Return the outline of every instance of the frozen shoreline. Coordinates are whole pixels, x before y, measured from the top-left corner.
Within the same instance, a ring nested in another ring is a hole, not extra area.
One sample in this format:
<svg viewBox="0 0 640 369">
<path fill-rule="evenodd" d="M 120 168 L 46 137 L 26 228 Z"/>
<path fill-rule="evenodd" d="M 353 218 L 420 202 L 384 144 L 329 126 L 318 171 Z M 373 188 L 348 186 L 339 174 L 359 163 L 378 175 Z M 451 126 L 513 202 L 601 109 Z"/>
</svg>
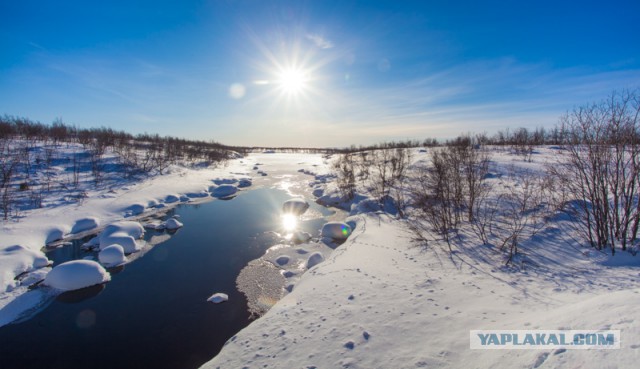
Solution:
<svg viewBox="0 0 640 369">
<path fill-rule="evenodd" d="M 560 367 L 570 365 L 584 367 L 633 367 L 640 349 L 640 322 L 631 311 L 640 303 L 640 269 L 632 265 L 607 266 L 605 257 L 597 253 L 579 253 L 560 239 L 563 227 L 561 218 L 546 232 L 521 247 L 536 266 L 521 270 L 505 268 L 500 254 L 470 241 L 450 255 L 439 242 L 420 243 L 407 222 L 368 208 L 367 198 L 360 196 L 349 220 L 356 225 L 350 237 L 323 262 L 313 267 L 299 279 L 292 292 L 279 301 L 262 317 L 230 339 L 220 353 L 203 367 L 207 368 L 248 367 L 288 368 L 292 367 L 405 368 L 438 367 Z M 80 205 L 69 205 L 32 211 L 18 223 L 4 224 L 3 232 L 11 237 L 3 238 L 0 250 L 14 244 L 25 246 L 28 252 L 37 254 L 53 230 L 70 229 L 78 218 L 98 218 L 101 227 L 125 217 L 132 205 L 162 200 L 171 195 L 178 198 L 187 193 L 199 193 L 210 186 L 216 178 L 252 178 L 254 187 L 275 187 L 310 198 L 312 193 L 328 202 L 339 201 L 335 185 L 325 183 L 328 166 L 320 155 L 282 154 L 252 154 L 246 158 L 231 161 L 226 168 L 187 170 L 127 186 L 110 199 L 92 196 Z M 469 350 L 469 331 L 473 329 L 620 329 L 623 333 L 621 350 Z M 11 313 L 4 308 L 23 293 L 25 288 L 19 286 L 0 295 L 0 322 Z M 515 163 L 534 169 L 554 153 L 547 153 L 533 163 Z M 0 259 L 0 271 L 14 279 L 6 259 Z M 504 155 L 495 158 L 502 165 L 512 164 L 512 158 Z M 474 239 L 463 234 L 463 241 Z M 310 173 L 321 175 L 316 179 Z"/>
<path fill-rule="evenodd" d="M 46 266 L 46 257 L 42 251 L 46 244 L 59 245 L 65 241 L 57 240 L 62 236 L 65 240 L 78 238 L 97 233 L 111 223 L 122 220 L 137 220 L 156 216 L 179 204 L 214 201 L 214 197 L 201 195 L 222 183 L 224 179 L 235 179 L 250 178 L 253 184 L 245 190 L 267 186 L 277 186 L 296 194 L 311 193 L 307 183 L 312 177 L 302 174 L 297 170 L 314 171 L 324 167 L 321 155 L 289 154 L 251 154 L 244 158 L 230 160 L 226 166 L 212 169 L 205 168 L 193 169 L 180 167 L 173 169 L 171 173 L 154 177 L 135 183 L 122 182 L 120 186 L 89 193 L 87 199 L 80 203 L 66 204 L 25 211 L 21 219 L 2 223 L 2 236 L 0 240 L 0 323 L 6 324 L 15 319 L 22 310 L 29 309 L 29 300 L 24 305 L 16 300 L 28 291 L 28 286 L 24 286 L 14 278 L 24 273 L 38 270 Z M 86 222 L 87 218 L 94 221 L 91 227 L 70 233 L 79 220 Z M 252 168 L 259 162 L 261 170 L 270 175 L 264 177 Z M 294 182 L 291 172 L 300 177 Z M 303 177 L 304 184 L 299 183 Z"/>
</svg>

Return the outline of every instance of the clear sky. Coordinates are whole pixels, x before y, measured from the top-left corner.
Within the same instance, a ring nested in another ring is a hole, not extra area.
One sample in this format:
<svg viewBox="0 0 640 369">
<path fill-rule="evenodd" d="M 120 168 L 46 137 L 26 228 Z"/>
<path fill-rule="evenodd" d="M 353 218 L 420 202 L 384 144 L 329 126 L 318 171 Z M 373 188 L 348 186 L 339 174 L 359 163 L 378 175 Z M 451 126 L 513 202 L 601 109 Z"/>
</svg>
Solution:
<svg viewBox="0 0 640 369">
<path fill-rule="evenodd" d="M 561 114 L 577 105 L 603 98 L 614 90 L 640 88 L 640 0 L 579 1 L 399 1 L 283 1 L 251 0 L 55 1 L 0 1 L 0 114 L 18 115 L 48 123 L 57 118 L 82 127 L 107 126 L 135 133 L 147 132 L 242 145 L 310 146 L 341 146 L 402 139 L 445 138 L 469 131 L 491 133 L 507 127 L 553 126 Z"/>
</svg>

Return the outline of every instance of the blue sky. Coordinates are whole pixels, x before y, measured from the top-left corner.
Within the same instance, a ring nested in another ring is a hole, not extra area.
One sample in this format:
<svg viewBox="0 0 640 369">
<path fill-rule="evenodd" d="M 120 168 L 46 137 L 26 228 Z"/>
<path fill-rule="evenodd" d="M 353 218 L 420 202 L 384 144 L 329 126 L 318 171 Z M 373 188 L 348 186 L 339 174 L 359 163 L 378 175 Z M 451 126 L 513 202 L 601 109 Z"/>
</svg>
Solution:
<svg viewBox="0 0 640 369">
<path fill-rule="evenodd" d="M 82 127 L 107 126 L 135 133 L 148 132 L 241 145 L 310 146 L 341 146 L 402 139 L 445 138 L 469 131 L 490 133 L 509 127 L 553 126 L 561 114 L 577 105 L 601 99 L 614 90 L 640 88 L 640 2 L 628 0 L 566 2 L 562 1 L 274 1 L 260 0 L 186 1 L 22 1 L 0 2 L 0 113 L 27 117 L 48 123 L 57 118 Z M 282 71 L 296 70 L 305 77 L 295 91 L 283 87 Z"/>
</svg>

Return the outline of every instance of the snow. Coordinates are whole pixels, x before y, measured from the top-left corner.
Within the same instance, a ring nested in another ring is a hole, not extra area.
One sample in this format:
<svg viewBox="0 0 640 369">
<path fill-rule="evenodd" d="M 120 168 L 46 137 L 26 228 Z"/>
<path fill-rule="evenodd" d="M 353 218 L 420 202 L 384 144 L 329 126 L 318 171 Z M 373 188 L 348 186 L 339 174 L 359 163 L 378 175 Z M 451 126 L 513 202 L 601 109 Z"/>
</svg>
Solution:
<svg viewBox="0 0 640 369">
<path fill-rule="evenodd" d="M 298 198 L 290 199 L 284 202 L 282 207 L 283 213 L 288 213 L 299 216 L 305 213 L 309 207 L 309 203 L 306 200 Z"/>
<path fill-rule="evenodd" d="M 93 217 L 85 217 L 87 218 L 82 218 L 77 220 L 74 224 L 71 230 L 71 234 L 75 234 L 92 230 L 98 227 L 99 225 L 99 221 L 97 218 Z"/>
<path fill-rule="evenodd" d="M 351 233 L 351 228 L 348 224 L 340 222 L 327 222 L 322 228 L 322 236 L 334 239 L 340 240 L 348 238 Z"/>
<path fill-rule="evenodd" d="M 228 197 L 233 195 L 237 192 L 238 188 L 235 186 L 227 184 L 223 184 L 211 190 L 211 196 L 215 197 L 220 198 Z"/>
<path fill-rule="evenodd" d="M 324 258 L 322 254 L 318 252 L 315 252 L 308 257 L 306 265 L 307 269 L 310 269 L 324 261 Z"/>
<path fill-rule="evenodd" d="M 100 248 L 102 250 L 110 245 L 117 244 L 124 248 L 125 253 L 133 253 L 141 249 L 141 245 L 136 240 L 141 238 L 144 233 L 144 228 L 140 223 L 132 221 L 120 221 L 108 225 L 98 236 Z"/>
<path fill-rule="evenodd" d="M 169 230 L 175 230 L 179 228 L 183 227 L 183 223 L 174 218 L 169 218 L 164 224 L 164 228 L 168 229 Z"/>
<path fill-rule="evenodd" d="M 21 284 L 15 280 L 15 276 L 19 275 L 26 272 L 49 265 L 49 261 L 41 251 L 31 250 L 19 245 L 13 245 L 0 249 L 0 288 L 4 291 L 10 291 Z"/>
<path fill-rule="evenodd" d="M 110 281 L 110 275 L 101 265 L 94 261 L 84 260 L 74 260 L 55 266 L 47 275 L 43 283 L 45 285 L 61 291 L 67 291 L 79 289 Z"/>
<path fill-rule="evenodd" d="M 207 299 L 207 301 L 212 302 L 216 304 L 223 302 L 228 301 L 228 295 L 223 293 L 215 293 Z"/>
<path fill-rule="evenodd" d="M 117 244 L 112 245 L 108 246 L 101 250 L 98 255 L 99 260 L 104 266 L 109 267 L 117 266 L 126 262 L 127 260 L 124 249 L 123 247 Z"/>
<path fill-rule="evenodd" d="M 212 192 L 230 182 L 210 187 L 213 179 L 251 178 L 252 188 L 269 187 L 283 188 L 293 196 L 319 197 L 318 202 L 347 209 L 353 216 L 326 234 L 341 234 L 343 225 L 349 225 L 352 234 L 334 250 L 319 251 L 326 245 L 305 243 L 274 251 L 264 256 L 284 282 L 282 298 L 263 316 L 241 331 L 205 367 L 315 367 L 392 368 L 449 367 L 518 368 L 543 367 L 625 368 L 636 367 L 640 326 L 633 309 L 640 304 L 640 273 L 637 256 L 619 252 L 613 257 L 576 245 L 566 225 L 567 217 L 554 217 L 548 230 L 523 244 L 518 265 L 508 267 L 494 245 L 481 245 L 473 234 L 462 232 L 452 254 L 442 240 L 421 240 L 407 221 L 387 213 L 367 190 L 359 187 L 355 199 L 343 199 L 329 173 L 330 163 L 319 154 L 267 154 L 257 153 L 241 160 L 231 160 L 226 168 L 209 169 L 171 168 L 167 174 L 134 182 L 116 182 L 108 188 L 87 189 L 87 197 L 80 202 L 53 201 L 42 209 L 25 210 L 22 219 L 3 223 L 0 233 L 0 326 L 20 318 L 24 312 L 42 304 L 44 288 L 28 289 L 39 279 L 56 275 L 49 271 L 46 256 L 40 251 L 52 230 L 58 229 L 65 237 L 82 218 L 96 220 L 89 230 L 99 231 L 98 225 L 122 222 L 126 208 L 136 204 L 147 205 L 144 214 L 168 209 L 179 202 L 167 203 L 167 196 L 198 198 L 189 194 Z M 473 329 L 621 329 L 622 350 L 602 350 L 469 350 L 469 331 Z M 529 163 L 501 149 L 493 153 L 490 181 L 504 181 L 507 166 L 544 172 L 544 164 L 563 152 L 542 147 Z M 429 153 L 416 152 L 412 166 L 429 159 Z M 119 228 L 121 234 L 135 243 L 143 231 L 138 222 L 138 238 Z M 288 262 L 278 267 L 278 257 L 289 256 Z M 90 243 L 100 242 L 102 234 Z"/>
</svg>

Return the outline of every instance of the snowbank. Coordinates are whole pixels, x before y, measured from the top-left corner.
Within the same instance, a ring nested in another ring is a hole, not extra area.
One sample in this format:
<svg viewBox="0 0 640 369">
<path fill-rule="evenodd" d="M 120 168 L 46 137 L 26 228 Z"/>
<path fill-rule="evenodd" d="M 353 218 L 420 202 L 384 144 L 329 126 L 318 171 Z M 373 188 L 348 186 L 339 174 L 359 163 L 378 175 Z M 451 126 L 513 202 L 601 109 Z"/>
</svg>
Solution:
<svg viewBox="0 0 640 369">
<path fill-rule="evenodd" d="M 110 275 L 101 265 L 94 261 L 86 260 L 75 260 L 60 264 L 52 269 L 47 275 L 43 283 L 45 285 L 61 291 L 67 291 L 79 289 L 110 281 Z"/>
<path fill-rule="evenodd" d="M 14 245 L 0 249 L 0 292 L 11 291 L 21 283 L 13 278 L 20 274 L 39 268 L 47 266 L 50 262 L 44 254 L 40 251 L 31 250 L 19 245 Z"/>
</svg>

